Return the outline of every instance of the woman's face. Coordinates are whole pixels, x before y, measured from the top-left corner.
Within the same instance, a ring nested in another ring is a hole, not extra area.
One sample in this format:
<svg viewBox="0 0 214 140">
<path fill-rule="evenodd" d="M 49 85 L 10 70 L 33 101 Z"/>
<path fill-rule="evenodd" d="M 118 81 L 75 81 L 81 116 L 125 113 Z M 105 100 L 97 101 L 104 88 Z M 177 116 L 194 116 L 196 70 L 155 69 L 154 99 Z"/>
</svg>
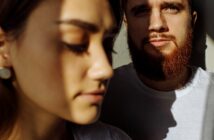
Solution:
<svg viewBox="0 0 214 140">
<path fill-rule="evenodd" d="M 32 12 L 25 26 L 24 31 L 17 40 L 9 43 L 11 64 L 14 70 L 16 78 L 15 85 L 19 91 L 20 103 L 21 107 L 34 109 L 41 112 L 49 113 L 76 123 L 83 124 L 91 123 L 96 120 L 99 114 L 101 104 L 106 87 L 104 81 L 110 78 L 113 73 L 105 52 L 103 43 L 110 35 L 109 33 L 113 26 L 113 21 L 109 5 L 107 0 L 45 0 Z"/>
</svg>

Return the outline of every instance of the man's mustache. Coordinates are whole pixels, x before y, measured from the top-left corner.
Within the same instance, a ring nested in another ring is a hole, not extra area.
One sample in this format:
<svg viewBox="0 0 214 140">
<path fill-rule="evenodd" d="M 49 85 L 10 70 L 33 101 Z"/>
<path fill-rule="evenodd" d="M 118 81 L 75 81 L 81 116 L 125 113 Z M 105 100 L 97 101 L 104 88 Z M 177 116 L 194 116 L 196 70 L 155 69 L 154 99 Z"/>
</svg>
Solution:
<svg viewBox="0 0 214 140">
<path fill-rule="evenodd" d="M 175 41 L 175 37 L 173 35 L 163 34 L 157 33 L 153 33 L 155 34 L 151 34 L 143 38 L 142 43 L 145 44 L 150 43 L 150 41 L 155 40 L 166 40 Z"/>
</svg>

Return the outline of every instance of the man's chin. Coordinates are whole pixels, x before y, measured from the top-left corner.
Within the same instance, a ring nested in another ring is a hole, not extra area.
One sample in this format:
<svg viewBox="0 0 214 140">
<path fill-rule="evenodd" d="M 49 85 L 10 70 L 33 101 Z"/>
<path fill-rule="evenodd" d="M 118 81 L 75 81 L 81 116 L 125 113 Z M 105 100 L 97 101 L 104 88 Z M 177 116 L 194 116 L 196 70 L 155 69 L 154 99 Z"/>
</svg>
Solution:
<svg viewBox="0 0 214 140">
<path fill-rule="evenodd" d="M 185 66 L 187 66 L 191 52 L 191 46 L 190 48 L 191 40 L 188 40 L 184 46 L 180 46 L 176 47 L 167 46 L 168 48 L 170 47 L 173 49 L 169 49 L 166 53 L 162 52 L 165 50 L 160 50 L 153 46 L 144 46 L 139 49 L 133 42 L 130 38 L 128 40 L 129 48 L 132 60 L 135 68 L 138 73 L 149 79 L 154 80 L 160 81 L 173 78 L 175 76 L 180 74 Z"/>
<path fill-rule="evenodd" d="M 163 57 L 162 55 L 163 55 L 161 51 L 162 50 L 160 50 L 156 47 L 150 44 L 146 44 L 143 48 L 143 53 L 149 57 L 152 57 L 152 59 L 159 59 Z"/>
</svg>

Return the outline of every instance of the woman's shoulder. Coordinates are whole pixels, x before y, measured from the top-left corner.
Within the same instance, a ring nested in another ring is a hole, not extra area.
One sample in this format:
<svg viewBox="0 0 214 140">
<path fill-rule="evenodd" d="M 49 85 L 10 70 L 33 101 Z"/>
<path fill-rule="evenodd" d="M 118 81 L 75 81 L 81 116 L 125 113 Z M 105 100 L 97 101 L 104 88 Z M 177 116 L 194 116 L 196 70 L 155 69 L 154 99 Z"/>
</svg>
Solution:
<svg viewBox="0 0 214 140">
<path fill-rule="evenodd" d="M 85 125 L 81 126 L 80 125 L 76 126 L 73 130 L 73 133 L 75 140 L 131 140 L 131 138 L 124 132 L 118 128 L 115 127 L 108 124 L 103 123 L 99 121 L 97 122 L 89 125 Z"/>
</svg>

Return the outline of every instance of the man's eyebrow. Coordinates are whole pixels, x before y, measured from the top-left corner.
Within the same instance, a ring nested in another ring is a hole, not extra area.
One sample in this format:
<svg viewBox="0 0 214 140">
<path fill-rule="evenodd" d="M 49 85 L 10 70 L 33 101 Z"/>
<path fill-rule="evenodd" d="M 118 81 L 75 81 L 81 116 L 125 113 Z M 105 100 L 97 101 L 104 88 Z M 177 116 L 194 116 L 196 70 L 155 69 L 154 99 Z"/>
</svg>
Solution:
<svg viewBox="0 0 214 140">
<path fill-rule="evenodd" d="M 141 4 L 137 5 L 133 7 L 132 7 L 130 11 L 132 12 L 130 13 L 134 13 L 140 9 L 149 9 L 149 5 L 147 4 Z"/>
<path fill-rule="evenodd" d="M 99 29 L 98 26 L 95 25 L 95 24 L 87 22 L 82 20 L 76 19 L 71 19 L 67 20 L 61 20 L 57 21 L 57 24 L 61 25 L 62 24 L 71 25 L 78 26 L 78 27 L 89 31 L 90 32 L 94 32 L 92 33 L 97 32 L 98 32 Z"/>
<path fill-rule="evenodd" d="M 184 9 L 185 8 L 184 4 L 183 4 L 179 2 L 175 2 L 171 1 L 169 2 L 165 2 L 160 6 L 164 8 L 167 7 L 176 7 L 180 9 Z"/>
</svg>

